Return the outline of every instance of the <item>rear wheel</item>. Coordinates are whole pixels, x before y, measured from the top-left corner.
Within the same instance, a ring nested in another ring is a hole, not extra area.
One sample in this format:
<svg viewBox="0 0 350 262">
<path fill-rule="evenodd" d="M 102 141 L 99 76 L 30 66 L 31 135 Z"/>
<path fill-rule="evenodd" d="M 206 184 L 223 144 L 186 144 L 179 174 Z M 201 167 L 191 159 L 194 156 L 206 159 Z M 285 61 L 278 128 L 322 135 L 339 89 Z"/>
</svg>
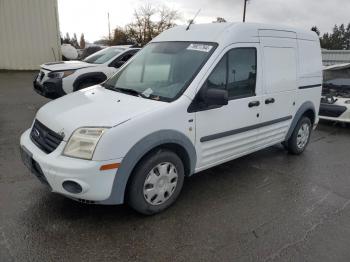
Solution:
<svg viewBox="0 0 350 262">
<path fill-rule="evenodd" d="M 162 151 L 162 150 L 148 156 L 139 163 L 133 173 L 128 189 L 127 195 L 128 203 L 132 208 L 141 213 L 149 215 L 161 212 L 175 202 L 181 191 L 184 179 L 184 167 L 182 161 L 174 152 L 166 150 Z"/>
<path fill-rule="evenodd" d="M 289 140 L 285 142 L 284 141 L 284 145 L 289 152 L 297 155 L 302 153 L 305 149 L 310 139 L 312 128 L 311 120 L 307 117 L 302 117 L 297 124 Z"/>
</svg>

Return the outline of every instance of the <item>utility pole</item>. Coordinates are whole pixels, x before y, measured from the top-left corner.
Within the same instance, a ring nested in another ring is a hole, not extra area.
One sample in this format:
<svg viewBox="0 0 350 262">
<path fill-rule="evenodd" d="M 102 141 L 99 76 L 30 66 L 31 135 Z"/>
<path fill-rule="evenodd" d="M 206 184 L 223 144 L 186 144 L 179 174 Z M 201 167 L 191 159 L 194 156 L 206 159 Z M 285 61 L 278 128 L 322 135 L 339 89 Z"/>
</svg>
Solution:
<svg viewBox="0 0 350 262">
<path fill-rule="evenodd" d="M 247 1 L 249 0 L 244 0 L 244 5 L 243 18 L 243 22 L 245 22 L 246 13 L 246 9 Z"/>
<path fill-rule="evenodd" d="M 109 41 L 111 41 L 111 37 L 110 24 L 110 20 L 109 11 L 108 14 L 108 27 L 109 37 Z"/>
</svg>

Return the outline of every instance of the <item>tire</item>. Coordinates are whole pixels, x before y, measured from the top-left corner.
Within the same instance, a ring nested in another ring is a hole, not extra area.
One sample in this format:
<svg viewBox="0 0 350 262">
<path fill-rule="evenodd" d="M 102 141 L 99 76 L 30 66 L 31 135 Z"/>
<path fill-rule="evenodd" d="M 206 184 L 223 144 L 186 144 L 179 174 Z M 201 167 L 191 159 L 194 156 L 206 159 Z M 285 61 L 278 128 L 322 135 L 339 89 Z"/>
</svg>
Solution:
<svg viewBox="0 0 350 262">
<path fill-rule="evenodd" d="M 165 150 L 160 150 L 149 155 L 140 161 L 133 173 L 127 191 L 127 201 L 128 205 L 138 212 L 146 215 L 150 215 L 158 213 L 164 210 L 173 204 L 181 192 L 184 180 L 184 167 L 182 162 L 178 155 L 171 151 Z"/>
<path fill-rule="evenodd" d="M 296 155 L 303 153 L 309 142 L 311 135 L 312 129 L 312 125 L 311 120 L 307 117 L 302 117 L 298 122 L 291 136 L 288 141 L 285 142 L 285 146 L 289 153 Z"/>
</svg>

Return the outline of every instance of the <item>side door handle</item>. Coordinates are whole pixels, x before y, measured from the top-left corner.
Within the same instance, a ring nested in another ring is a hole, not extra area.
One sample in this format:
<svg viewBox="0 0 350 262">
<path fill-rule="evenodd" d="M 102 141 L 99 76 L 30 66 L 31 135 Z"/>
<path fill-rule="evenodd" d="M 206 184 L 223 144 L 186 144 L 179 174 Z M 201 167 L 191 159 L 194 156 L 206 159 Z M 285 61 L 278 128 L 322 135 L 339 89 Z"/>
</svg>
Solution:
<svg viewBox="0 0 350 262">
<path fill-rule="evenodd" d="M 269 98 L 265 100 L 265 104 L 270 104 L 275 102 L 275 99 L 273 98 Z"/>
<path fill-rule="evenodd" d="M 250 102 L 249 102 L 248 106 L 249 108 L 254 107 L 256 107 L 260 105 L 260 102 L 258 101 L 252 101 Z"/>
</svg>

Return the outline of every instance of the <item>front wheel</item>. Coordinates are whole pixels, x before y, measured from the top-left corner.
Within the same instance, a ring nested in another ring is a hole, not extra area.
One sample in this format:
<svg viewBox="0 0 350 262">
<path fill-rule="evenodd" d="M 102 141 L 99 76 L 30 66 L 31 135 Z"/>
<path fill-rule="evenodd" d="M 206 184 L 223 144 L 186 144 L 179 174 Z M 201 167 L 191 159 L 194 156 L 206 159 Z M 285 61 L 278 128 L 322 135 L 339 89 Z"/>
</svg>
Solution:
<svg viewBox="0 0 350 262">
<path fill-rule="evenodd" d="M 293 154 L 297 155 L 302 153 L 305 149 L 310 139 L 312 128 L 311 120 L 307 117 L 302 117 L 297 124 L 289 140 L 285 142 L 285 146 L 288 151 Z"/>
<path fill-rule="evenodd" d="M 166 150 L 161 150 L 144 158 L 137 166 L 133 174 L 128 188 L 127 195 L 128 204 L 134 209 L 140 213 L 149 215 L 161 212 L 175 202 L 181 191 L 184 180 L 184 167 L 182 161 L 174 152 Z"/>
</svg>

